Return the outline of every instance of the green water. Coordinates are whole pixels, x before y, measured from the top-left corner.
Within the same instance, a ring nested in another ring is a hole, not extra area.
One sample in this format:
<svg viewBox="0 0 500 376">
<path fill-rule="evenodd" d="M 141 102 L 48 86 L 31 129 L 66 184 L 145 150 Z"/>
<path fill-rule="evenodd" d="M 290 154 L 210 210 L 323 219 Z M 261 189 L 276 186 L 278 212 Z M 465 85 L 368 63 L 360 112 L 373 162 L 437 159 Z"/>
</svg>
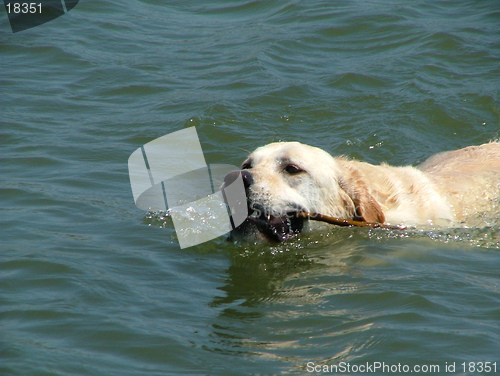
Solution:
<svg viewBox="0 0 500 376">
<path fill-rule="evenodd" d="M 496 1 L 148 1 L 81 1 L 73 10 L 52 22 L 13 35 L 4 8 L 0 6 L 0 341 L 0 375 L 306 375 L 343 362 L 357 368 L 367 365 L 439 366 L 426 374 L 493 375 L 495 370 L 479 369 L 479 362 L 494 362 L 500 374 L 500 226 L 496 218 L 484 218 L 482 227 L 444 231 L 389 231 L 337 228 L 324 233 L 307 234 L 280 246 L 231 243 L 222 238 L 181 251 L 171 221 L 135 208 L 128 176 L 127 159 L 133 151 L 154 138 L 195 125 L 208 163 L 240 164 L 250 150 L 269 142 L 296 140 L 373 163 L 415 164 L 438 152 L 486 142 L 500 137 L 500 3 Z M 370 374 L 405 374 L 378 369 Z"/>
</svg>

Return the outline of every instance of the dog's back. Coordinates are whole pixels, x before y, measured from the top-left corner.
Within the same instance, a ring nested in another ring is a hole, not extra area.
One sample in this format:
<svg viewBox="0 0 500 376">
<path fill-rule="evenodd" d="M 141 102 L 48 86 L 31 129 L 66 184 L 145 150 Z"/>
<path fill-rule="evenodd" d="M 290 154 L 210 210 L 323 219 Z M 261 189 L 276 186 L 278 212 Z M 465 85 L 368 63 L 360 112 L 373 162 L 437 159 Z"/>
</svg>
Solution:
<svg viewBox="0 0 500 376">
<path fill-rule="evenodd" d="M 457 220 L 464 220 L 474 213 L 481 213 L 492 212 L 499 209 L 500 205 L 500 142 L 492 142 L 478 146 L 473 146 L 454 151 L 440 153 L 431 157 L 418 167 L 423 172 L 435 183 L 439 190 L 448 200 L 453 207 Z"/>
</svg>

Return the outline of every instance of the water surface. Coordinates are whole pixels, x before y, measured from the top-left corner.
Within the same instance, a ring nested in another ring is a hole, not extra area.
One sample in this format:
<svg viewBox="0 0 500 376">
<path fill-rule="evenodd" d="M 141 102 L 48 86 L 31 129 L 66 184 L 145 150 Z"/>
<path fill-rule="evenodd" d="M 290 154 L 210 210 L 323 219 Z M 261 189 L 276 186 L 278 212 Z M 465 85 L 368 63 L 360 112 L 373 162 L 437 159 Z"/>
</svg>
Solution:
<svg viewBox="0 0 500 376">
<path fill-rule="evenodd" d="M 4 9 L 0 11 L 1 158 L 0 169 L 0 374 L 5 375 L 311 375 L 309 365 L 368 364 L 439 365 L 435 374 L 453 374 L 444 368 L 456 363 L 456 374 L 495 374 L 461 369 L 462 362 L 496 362 L 500 370 L 500 228 L 496 218 L 481 218 L 482 226 L 444 231 L 413 230 L 405 232 L 336 228 L 321 234 L 304 234 L 285 245 L 236 244 L 220 239 L 181 251 L 170 219 L 138 210 L 134 204 L 126 168 L 129 155 L 146 142 L 188 126 L 196 126 L 208 163 L 240 164 L 250 150 L 269 142 L 297 140 L 371 163 L 415 164 L 438 152 L 486 142 L 500 137 L 500 6 L 494 1 L 251 1 L 171 2 L 105 0 L 80 2 L 70 13 L 39 27 L 12 35 Z"/>
</svg>

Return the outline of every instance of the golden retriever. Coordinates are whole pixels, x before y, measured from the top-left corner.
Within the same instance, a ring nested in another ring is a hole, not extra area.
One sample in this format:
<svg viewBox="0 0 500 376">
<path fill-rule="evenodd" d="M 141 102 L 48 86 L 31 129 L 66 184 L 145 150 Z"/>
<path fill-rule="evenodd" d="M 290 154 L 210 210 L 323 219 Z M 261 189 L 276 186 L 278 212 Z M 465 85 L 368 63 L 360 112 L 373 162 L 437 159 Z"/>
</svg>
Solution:
<svg viewBox="0 0 500 376">
<path fill-rule="evenodd" d="M 244 162 L 241 170 L 231 173 L 243 177 L 248 203 L 248 219 L 235 231 L 239 233 L 256 233 L 265 238 L 282 241 L 292 237 L 303 229 L 305 220 L 295 215 L 300 212 L 308 212 L 341 218 L 383 223 L 414 225 L 450 226 L 466 222 L 468 218 L 477 214 L 498 210 L 500 195 L 500 142 L 494 142 L 434 155 L 419 166 L 392 167 L 386 164 L 374 165 L 342 157 L 333 157 L 324 150 L 296 142 L 277 142 L 258 148 Z"/>
</svg>

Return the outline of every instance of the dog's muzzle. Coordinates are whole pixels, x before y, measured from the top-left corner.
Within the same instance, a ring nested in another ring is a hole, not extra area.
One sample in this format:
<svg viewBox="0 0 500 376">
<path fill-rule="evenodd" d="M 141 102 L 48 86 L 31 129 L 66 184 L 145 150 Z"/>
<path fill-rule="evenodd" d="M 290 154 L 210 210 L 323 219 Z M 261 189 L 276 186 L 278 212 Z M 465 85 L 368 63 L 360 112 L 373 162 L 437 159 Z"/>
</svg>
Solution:
<svg viewBox="0 0 500 376">
<path fill-rule="evenodd" d="M 245 188 L 247 199 L 247 207 L 248 211 L 247 218 L 244 222 L 233 231 L 243 235 L 257 232 L 263 235 L 269 240 L 282 242 L 296 236 L 303 228 L 305 219 L 297 217 L 297 213 L 305 211 L 299 207 L 293 210 L 278 214 L 269 212 L 266 208 L 258 203 L 250 201 L 249 196 L 249 191 L 254 181 L 251 171 L 244 170 L 229 172 L 224 179 L 224 186 L 228 186 L 241 176 Z"/>
</svg>

